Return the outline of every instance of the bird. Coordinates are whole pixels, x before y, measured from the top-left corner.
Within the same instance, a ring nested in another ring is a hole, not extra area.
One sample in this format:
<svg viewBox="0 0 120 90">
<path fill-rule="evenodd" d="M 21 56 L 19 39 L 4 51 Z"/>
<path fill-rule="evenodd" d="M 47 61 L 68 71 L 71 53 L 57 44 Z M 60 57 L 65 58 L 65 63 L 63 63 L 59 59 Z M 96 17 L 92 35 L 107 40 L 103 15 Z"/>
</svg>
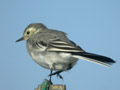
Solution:
<svg viewBox="0 0 120 90">
<path fill-rule="evenodd" d="M 25 29 L 22 37 L 15 42 L 18 42 L 24 40 L 26 40 L 26 47 L 29 54 L 35 62 L 41 66 L 42 67 L 50 70 L 50 75 L 49 73 L 50 79 L 49 79 L 52 83 L 51 79 L 53 75 L 57 75 L 59 78 L 63 79 L 63 77 L 59 74 L 62 72 L 70 70 L 76 65 L 77 61 L 82 60 L 84 60 L 99 64 L 104 66 L 108 67 L 114 63 L 116 62 L 116 61 L 106 56 L 96 54 L 87 52 L 84 50 L 79 46 L 71 40 L 68 38 L 66 33 L 61 31 L 47 28 L 43 23 L 30 23 Z"/>
</svg>

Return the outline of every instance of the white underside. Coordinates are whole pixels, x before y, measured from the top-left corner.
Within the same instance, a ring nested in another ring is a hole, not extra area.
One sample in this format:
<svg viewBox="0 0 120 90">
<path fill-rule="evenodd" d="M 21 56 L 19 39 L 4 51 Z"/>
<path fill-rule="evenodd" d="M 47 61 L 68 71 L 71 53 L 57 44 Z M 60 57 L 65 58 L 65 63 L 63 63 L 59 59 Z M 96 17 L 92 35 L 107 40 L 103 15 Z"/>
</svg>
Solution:
<svg viewBox="0 0 120 90">
<path fill-rule="evenodd" d="M 70 63 L 72 66 L 73 67 L 76 63 L 78 59 L 76 58 L 71 57 L 71 54 L 62 53 L 48 52 L 38 52 L 34 53 L 36 52 L 32 53 L 32 51 L 30 54 L 34 61 L 40 65 L 41 66 L 47 69 L 60 70 L 64 71 L 68 70 L 69 66 Z"/>
</svg>

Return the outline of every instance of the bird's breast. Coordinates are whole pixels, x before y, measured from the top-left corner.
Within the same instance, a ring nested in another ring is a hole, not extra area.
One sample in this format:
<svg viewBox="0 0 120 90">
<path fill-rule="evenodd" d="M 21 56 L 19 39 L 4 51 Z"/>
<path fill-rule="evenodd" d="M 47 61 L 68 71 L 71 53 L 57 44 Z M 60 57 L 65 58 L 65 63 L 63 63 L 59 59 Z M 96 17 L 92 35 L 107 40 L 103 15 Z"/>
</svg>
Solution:
<svg viewBox="0 0 120 90">
<path fill-rule="evenodd" d="M 68 67 L 74 67 L 72 66 L 76 63 L 77 59 L 76 58 L 72 58 L 71 55 L 71 54 L 62 53 L 50 52 L 31 52 L 30 54 L 34 61 L 40 65 L 41 66 L 45 68 L 50 69 L 50 66 L 52 66 L 54 70 L 64 70 L 62 71 L 67 70 L 70 68 Z"/>
</svg>

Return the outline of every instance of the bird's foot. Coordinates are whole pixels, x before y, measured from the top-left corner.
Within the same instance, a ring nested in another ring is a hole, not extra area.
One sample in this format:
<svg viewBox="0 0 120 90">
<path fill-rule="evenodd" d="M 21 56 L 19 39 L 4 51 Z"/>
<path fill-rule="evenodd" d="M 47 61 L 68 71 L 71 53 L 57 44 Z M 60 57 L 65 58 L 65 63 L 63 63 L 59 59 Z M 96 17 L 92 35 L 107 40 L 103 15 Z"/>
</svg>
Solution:
<svg viewBox="0 0 120 90">
<path fill-rule="evenodd" d="M 59 74 L 63 71 L 57 71 L 48 75 L 50 76 L 50 77 L 54 75 L 58 75 L 56 76 L 60 78 L 61 79 L 63 79 L 63 77 Z"/>
<path fill-rule="evenodd" d="M 63 77 L 58 73 L 56 76 L 63 80 Z"/>
</svg>

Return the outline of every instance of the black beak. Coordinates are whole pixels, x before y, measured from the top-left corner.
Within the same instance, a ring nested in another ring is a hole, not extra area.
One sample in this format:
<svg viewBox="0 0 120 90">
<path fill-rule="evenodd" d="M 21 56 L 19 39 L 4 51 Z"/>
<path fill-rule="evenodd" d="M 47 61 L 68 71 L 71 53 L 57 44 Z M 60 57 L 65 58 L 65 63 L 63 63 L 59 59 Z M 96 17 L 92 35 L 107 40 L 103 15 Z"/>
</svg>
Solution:
<svg viewBox="0 0 120 90">
<path fill-rule="evenodd" d="M 18 42 L 24 40 L 24 37 L 19 38 L 21 39 L 16 40 L 16 42 Z"/>
</svg>

